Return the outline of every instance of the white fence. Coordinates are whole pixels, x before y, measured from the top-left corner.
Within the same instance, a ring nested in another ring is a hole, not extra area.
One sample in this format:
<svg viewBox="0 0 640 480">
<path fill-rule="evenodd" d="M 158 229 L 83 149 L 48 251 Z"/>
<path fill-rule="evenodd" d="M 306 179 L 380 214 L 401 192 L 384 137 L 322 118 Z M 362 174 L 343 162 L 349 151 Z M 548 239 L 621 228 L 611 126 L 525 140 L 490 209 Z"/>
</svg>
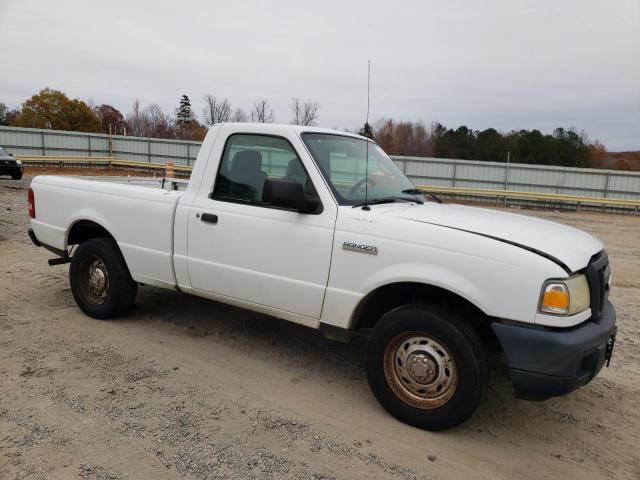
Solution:
<svg viewBox="0 0 640 480">
<path fill-rule="evenodd" d="M 145 161 L 151 163 L 165 163 L 170 161 L 177 165 L 193 165 L 202 142 L 135 137 L 90 133 L 0 126 L 0 145 L 11 153 L 21 155 L 64 156 L 110 156 L 122 160 Z"/>
<path fill-rule="evenodd" d="M 527 164 L 513 164 L 468 160 L 457 160 L 417 157 L 402 157 L 394 156 L 393 159 L 415 184 L 446 187 L 521 191 L 608 198 L 640 200 L 640 172 L 548 166 Z"/>
<path fill-rule="evenodd" d="M 640 173 L 610 170 L 556 167 L 536 165 L 433 158 L 392 156 L 395 162 L 415 184 L 444 187 L 508 190 L 635 200 L 640 200 Z M 200 146 L 200 142 L 117 136 L 102 134 L 33 129 L 0 126 L 0 145 L 13 154 L 56 156 L 112 156 L 116 159 L 161 163 L 172 162 L 176 165 L 193 165 Z"/>
</svg>

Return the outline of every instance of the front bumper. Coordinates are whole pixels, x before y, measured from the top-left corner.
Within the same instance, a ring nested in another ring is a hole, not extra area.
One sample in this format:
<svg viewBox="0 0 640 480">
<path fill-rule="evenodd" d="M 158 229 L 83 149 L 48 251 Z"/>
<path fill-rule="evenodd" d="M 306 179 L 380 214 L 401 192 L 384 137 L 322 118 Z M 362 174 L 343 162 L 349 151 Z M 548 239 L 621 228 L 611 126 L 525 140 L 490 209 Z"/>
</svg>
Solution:
<svg viewBox="0 0 640 480">
<path fill-rule="evenodd" d="M 10 164 L 0 164 L 0 175 L 11 175 L 11 176 L 23 173 L 24 169 L 24 165 Z"/>
<path fill-rule="evenodd" d="M 616 332 L 616 314 L 613 305 L 607 301 L 598 320 L 590 320 L 574 328 L 559 330 L 543 330 L 496 322 L 492 323 L 492 327 L 506 355 L 512 383 L 517 395 L 522 398 L 533 400 L 544 400 L 551 397 L 564 395 L 587 383 L 596 376 L 606 362 L 610 359 Z"/>
</svg>

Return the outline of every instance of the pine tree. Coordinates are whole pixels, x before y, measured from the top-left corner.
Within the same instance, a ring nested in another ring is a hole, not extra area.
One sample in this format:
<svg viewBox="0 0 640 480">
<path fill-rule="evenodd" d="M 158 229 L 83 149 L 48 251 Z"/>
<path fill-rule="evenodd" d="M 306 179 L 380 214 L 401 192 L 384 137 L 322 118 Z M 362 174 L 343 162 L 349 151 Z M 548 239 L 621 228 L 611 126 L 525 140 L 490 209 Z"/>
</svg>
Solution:
<svg viewBox="0 0 640 480">
<path fill-rule="evenodd" d="M 187 95 L 182 95 L 179 104 L 176 114 L 176 121 L 180 127 L 185 128 L 189 126 L 193 119 L 191 108 L 191 104 L 189 99 Z"/>
<path fill-rule="evenodd" d="M 357 132 L 361 135 L 371 139 L 374 139 L 374 134 L 371 126 L 367 121 L 361 129 Z"/>
</svg>

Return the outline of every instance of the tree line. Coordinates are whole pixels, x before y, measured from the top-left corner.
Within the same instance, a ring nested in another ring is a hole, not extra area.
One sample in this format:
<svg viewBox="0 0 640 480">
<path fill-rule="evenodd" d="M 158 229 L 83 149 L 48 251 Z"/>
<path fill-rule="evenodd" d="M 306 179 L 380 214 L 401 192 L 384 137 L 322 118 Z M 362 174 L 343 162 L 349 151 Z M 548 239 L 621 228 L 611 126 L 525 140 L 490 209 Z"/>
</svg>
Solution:
<svg viewBox="0 0 640 480">
<path fill-rule="evenodd" d="M 166 113 L 156 102 L 142 107 L 138 99 L 134 100 L 130 111 L 124 114 L 112 105 L 106 104 L 94 105 L 90 102 L 70 98 L 62 91 L 46 88 L 27 99 L 19 108 L 9 109 L 4 103 L 0 103 L 0 125 L 86 132 L 106 133 L 168 139 L 203 140 L 210 125 L 226 122 L 248 122 L 271 123 L 276 121 L 274 110 L 267 99 L 256 100 L 248 111 L 240 107 L 234 108 L 228 98 L 219 98 L 211 94 L 205 94 L 203 98 L 205 106 L 200 117 L 192 110 L 191 101 L 187 95 L 182 95 L 173 113 Z M 290 108 L 292 116 L 290 120 L 290 124 L 307 125 L 315 125 L 319 116 L 320 105 L 316 101 L 292 98 Z"/>
<path fill-rule="evenodd" d="M 606 148 L 598 141 L 590 142 L 585 134 L 577 134 L 574 129 L 557 128 L 550 134 L 544 134 L 539 130 L 514 130 L 504 133 L 492 128 L 481 130 L 472 130 L 465 126 L 461 126 L 455 129 L 447 128 L 436 121 L 427 127 L 423 122 L 397 122 L 392 119 L 384 119 L 377 122 L 373 127 L 366 125 L 358 132 L 374 139 L 386 152 L 396 155 L 478 160 L 486 161 L 523 163 L 580 167 L 590 167 L 593 159 L 606 155 Z"/>
<path fill-rule="evenodd" d="M 155 102 L 143 107 L 136 98 L 126 115 L 110 104 L 93 105 L 89 102 L 70 98 L 61 91 L 45 88 L 27 100 L 18 108 L 11 110 L 0 102 L 0 125 L 116 134 L 168 139 L 203 140 L 210 125 L 226 122 L 253 122 L 268 123 L 276 121 L 274 109 L 266 98 L 256 100 L 250 108 L 234 107 L 228 99 L 209 94 L 202 96 L 205 105 L 199 117 L 193 111 L 189 97 L 182 94 L 173 113 L 167 113 Z M 550 134 L 544 134 L 538 129 L 500 132 L 493 128 L 475 131 L 463 125 L 453 130 L 435 122 L 427 126 L 422 122 L 398 121 L 388 118 L 377 121 L 373 126 L 367 123 L 357 133 L 372 138 L 389 154 L 396 155 L 466 159 L 489 161 L 525 163 L 583 167 L 596 166 L 607 153 L 605 147 L 597 141 L 590 143 L 585 134 L 577 134 L 573 129 L 557 128 Z M 319 115 L 320 106 L 316 101 L 293 98 L 290 104 L 291 117 L 288 123 L 302 125 L 316 125 Z"/>
</svg>

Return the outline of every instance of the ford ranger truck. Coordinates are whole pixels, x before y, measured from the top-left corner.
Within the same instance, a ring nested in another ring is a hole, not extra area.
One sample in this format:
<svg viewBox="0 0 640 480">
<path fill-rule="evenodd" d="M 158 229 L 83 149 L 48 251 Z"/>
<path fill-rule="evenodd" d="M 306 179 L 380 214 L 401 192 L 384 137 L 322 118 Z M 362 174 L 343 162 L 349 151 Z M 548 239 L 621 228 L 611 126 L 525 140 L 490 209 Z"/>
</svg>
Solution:
<svg viewBox="0 0 640 480">
<path fill-rule="evenodd" d="M 401 421 L 432 431 L 457 426 L 474 412 L 488 386 L 487 351 L 498 346 L 504 353 L 516 395 L 533 401 L 564 395 L 589 382 L 611 358 L 615 335 L 616 314 L 609 300 L 611 276 L 606 250 L 597 238 L 568 226 L 504 212 L 436 202 L 422 195 L 376 143 L 360 136 L 332 130 L 300 126 L 246 123 L 213 125 L 202 144 L 189 181 L 83 179 L 60 176 L 36 176 L 29 190 L 30 237 L 34 243 L 57 254 L 50 264 L 68 263 L 71 290 L 80 309 L 92 318 L 107 319 L 122 315 L 133 306 L 140 285 L 177 290 L 323 330 L 328 337 L 338 339 L 360 332 L 366 336 L 365 371 L 372 392 L 386 410 Z"/>
</svg>

